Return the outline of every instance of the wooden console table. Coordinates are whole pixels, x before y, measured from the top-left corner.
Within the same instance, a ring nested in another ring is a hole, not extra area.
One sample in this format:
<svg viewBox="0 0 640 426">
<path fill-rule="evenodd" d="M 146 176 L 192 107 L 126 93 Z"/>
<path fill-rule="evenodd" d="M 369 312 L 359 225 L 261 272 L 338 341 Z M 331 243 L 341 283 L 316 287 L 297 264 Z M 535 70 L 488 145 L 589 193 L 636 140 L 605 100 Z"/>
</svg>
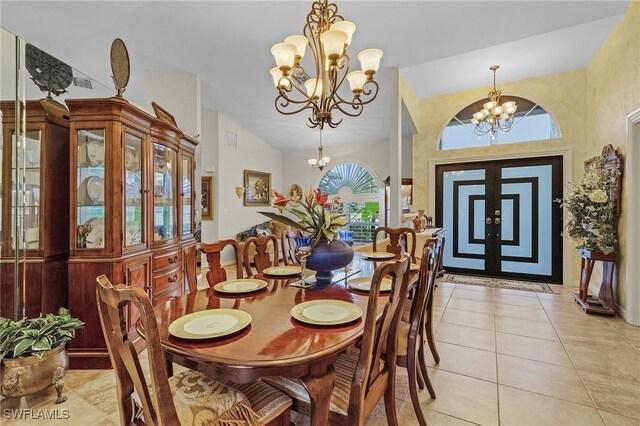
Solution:
<svg viewBox="0 0 640 426">
<path fill-rule="evenodd" d="M 615 298 L 613 288 L 613 281 L 614 273 L 617 267 L 618 256 L 616 252 L 608 254 L 599 253 L 586 249 L 579 249 L 578 252 L 581 258 L 580 290 L 579 293 L 574 293 L 574 300 L 589 314 L 594 314 L 615 315 Z M 597 261 L 603 262 L 603 277 L 599 293 L 597 297 L 588 294 L 588 289 L 594 266 Z"/>
</svg>

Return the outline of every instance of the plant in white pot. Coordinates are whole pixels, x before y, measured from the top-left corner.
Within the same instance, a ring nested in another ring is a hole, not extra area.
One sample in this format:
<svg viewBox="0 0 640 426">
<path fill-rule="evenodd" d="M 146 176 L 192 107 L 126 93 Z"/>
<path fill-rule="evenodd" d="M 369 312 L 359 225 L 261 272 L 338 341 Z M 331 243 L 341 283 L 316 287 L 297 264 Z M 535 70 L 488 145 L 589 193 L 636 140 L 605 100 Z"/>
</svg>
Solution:
<svg viewBox="0 0 640 426">
<path fill-rule="evenodd" d="M 66 343 L 75 336 L 75 330 L 83 327 L 84 323 L 77 319 L 71 317 L 68 310 L 64 308 L 60 308 L 57 315 L 52 313 L 48 314 L 44 317 L 34 318 L 26 318 L 16 321 L 6 318 L 0 317 L 0 393 L 7 397 L 22 397 L 41 391 L 52 385 L 56 387 L 57 395 L 56 403 L 64 402 L 67 398 L 62 396 L 63 379 L 69 365 L 69 361 L 66 351 Z"/>
</svg>

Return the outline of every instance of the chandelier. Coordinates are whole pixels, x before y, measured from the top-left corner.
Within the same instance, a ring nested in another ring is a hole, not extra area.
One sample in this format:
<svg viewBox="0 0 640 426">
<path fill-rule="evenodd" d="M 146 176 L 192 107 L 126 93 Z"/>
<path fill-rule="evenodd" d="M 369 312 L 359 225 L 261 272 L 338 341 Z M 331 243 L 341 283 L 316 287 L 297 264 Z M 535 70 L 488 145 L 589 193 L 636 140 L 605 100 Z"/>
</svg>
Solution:
<svg viewBox="0 0 640 426">
<path fill-rule="evenodd" d="M 292 35 L 285 38 L 284 42 L 274 45 L 271 50 L 277 65 L 270 72 L 278 92 L 275 105 L 277 111 L 285 115 L 291 115 L 310 110 L 308 127 L 321 129 L 326 125 L 335 129 L 342 121 L 342 117 L 337 121 L 333 115 L 336 112 L 353 117 L 361 115 L 364 106 L 374 100 L 378 91 L 378 84 L 374 79 L 374 75 L 378 69 L 383 52 L 379 49 L 366 49 L 357 54 L 362 70 L 351 71 L 351 60 L 348 51 L 356 26 L 339 15 L 337 5 L 326 0 L 315 0 L 307 16 L 302 35 Z M 313 61 L 308 74 L 301 63 L 308 45 Z M 347 96 L 339 94 L 340 89 L 346 78 L 352 92 Z"/>
<path fill-rule="evenodd" d="M 318 155 L 317 159 L 313 158 L 307 160 L 309 165 L 310 165 L 314 168 L 318 168 L 321 172 L 327 164 L 330 162 L 331 158 L 323 155 L 322 134 L 322 129 L 320 129 L 320 143 L 318 147 Z"/>
<path fill-rule="evenodd" d="M 489 68 L 493 73 L 493 90 L 489 92 L 487 102 L 483 104 L 483 109 L 473 114 L 471 121 L 475 126 L 474 131 L 476 135 L 481 136 L 490 133 L 492 138 L 495 139 L 495 135 L 497 131 L 508 132 L 511 128 L 513 124 L 515 111 L 517 110 L 516 102 L 511 101 L 500 104 L 501 91 L 496 88 L 496 72 L 499 68 L 498 64 Z"/>
</svg>

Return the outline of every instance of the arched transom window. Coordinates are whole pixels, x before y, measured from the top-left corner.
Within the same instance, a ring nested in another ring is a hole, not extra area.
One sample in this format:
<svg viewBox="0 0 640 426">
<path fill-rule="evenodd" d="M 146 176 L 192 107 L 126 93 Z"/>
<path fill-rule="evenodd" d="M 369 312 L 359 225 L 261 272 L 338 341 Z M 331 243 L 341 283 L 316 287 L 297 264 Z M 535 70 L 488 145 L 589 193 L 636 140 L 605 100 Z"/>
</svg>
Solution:
<svg viewBox="0 0 640 426">
<path fill-rule="evenodd" d="M 514 96 L 501 96 L 500 102 L 515 101 L 518 108 L 515 114 L 514 123 L 508 132 L 498 131 L 493 138 L 491 134 L 479 136 L 474 133 L 475 126 L 471 121 L 473 114 L 481 110 L 486 99 L 480 100 L 469 105 L 456 114 L 446 126 L 442 132 L 439 146 L 440 150 L 447 150 L 499 144 L 504 144 L 537 141 L 559 138 L 560 133 L 556 122 L 550 113 L 540 105 L 533 101 L 525 98 Z"/>
</svg>

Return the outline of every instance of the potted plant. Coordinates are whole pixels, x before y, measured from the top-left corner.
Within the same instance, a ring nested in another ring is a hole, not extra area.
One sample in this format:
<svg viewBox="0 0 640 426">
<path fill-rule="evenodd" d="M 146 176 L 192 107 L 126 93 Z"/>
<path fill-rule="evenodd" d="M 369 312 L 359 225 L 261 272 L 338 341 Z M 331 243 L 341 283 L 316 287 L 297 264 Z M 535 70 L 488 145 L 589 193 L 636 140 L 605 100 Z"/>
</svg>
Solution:
<svg viewBox="0 0 640 426">
<path fill-rule="evenodd" d="M 273 206 L 282 213 L 285 211 L 299 220 L 295 220 L 282 214 L 270 212 L 259 212 L 263 215 L 302 231 L 310 237 L 312 242 L 312 252 L 305 265 L 316 272 L 316 278 L 319 283 L 331 281 L 332 271 L 344 267 L 350 263 L 354 255 L 352 247 L 343 241 L 337 239 L 338 231 L 347 224 L 346 216 L 338 211 L 340 200 L 337 196 L 330 200 L 327 194 L 322 194 L 320 190 L 316 188 L 304 193 L 301 200 L 292 200 L 276 191 Z"/>
<path fill-rule="evenodd" d="M 605 254 L 613 252 L 617 239 L 615 209 L 615 202 L 610 195 L 611 189 L 615 184 L 619 172 L 608 170 L 604 170 L 598 173 L 590 172 L 585 175 L 579 184 L 571 184 L 564 199 L 560 200 L 563 208 L 567 209 L 570 215 L 570 220 L 567 225 L 568 234 L 577 244 L 579 249 L 586 249 Z"/>
<path fill-rule="evenodd" d="M 64 402 L 67 398 L 62 396 L 63 379 L 69 365 L 69 361 L 66 351 L 66 342 L 72 339 L 75 335 L 75 330 L 83 327 L 84 323 L 77 319 L 71 317 L 68 310 L 64 308 L 60 308 L 57 315 L 52 313 L 36 318 L 26 318 L 16 321 L 6 318 L 0 317 L 0 393 L 7 397 L 21 397 L 35 393 L 53 385 L 58 393 L 56 403 Z"/>
</svg>

